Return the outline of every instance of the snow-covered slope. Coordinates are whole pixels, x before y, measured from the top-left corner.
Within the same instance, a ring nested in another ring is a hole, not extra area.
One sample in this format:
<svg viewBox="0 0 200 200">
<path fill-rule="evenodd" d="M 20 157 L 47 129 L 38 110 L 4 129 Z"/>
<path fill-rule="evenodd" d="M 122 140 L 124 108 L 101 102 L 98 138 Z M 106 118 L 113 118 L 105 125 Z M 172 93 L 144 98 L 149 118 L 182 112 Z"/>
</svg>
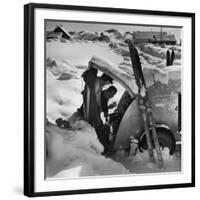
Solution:
<svg viewBox="0 0 200 200">
<path fill-rule="evenodd" d="M 48 123 L 46 127 L 47 151 L 47 166 L 46 166 L 48 178 L 61 178 L 87 176 L 112 175 L 117 174 L 125 174 L 129 172 L 123 165 L 101 155 L 103 148 L 102 144 L 98 141 L 96 133 L 94 129 L 87 122 L 83 121 L 79 121 L 73 124 L 71 129 L 64 129 L 60 128 L 53 124 Z"/>
<path fill-rule="evenodd" d="M 48 69 L 48 70 L 52 72 L 55 76 L 60 75 L 63 73 L 71 73 L 75 74 L 77 70 L 76 70 L 75 66 L 74 66 L 67 61 L 65 60 L 62 61 L 56 60 L 52 57 L 48 57 L 46 60 L 46 66 Z"/>
<path fill-rule="evenodd" d="M 149 54 L 149 55 L 163 59 L 167 58 L 166 57 L 166 54 L 167 50 L 171 50 L 173 49 L 175 53 L 176 56 L 174 57 L 177 59 L 181 59 L 181 48 L 182 47 L 178 46 L 173 45 L 175 46 L 166 45 L 162 47 L 160 46 L 148 43 L 147 44 L 143 44 L 139 45 L 140 49 L 145 53 Z"/>
<path fill-rule="evenodd" d="M 65 80 L 61 80 L 57 77 L 52 74 L 48 69 L 47 72 L 46 82 L 47 112 L 47 117 L 51 122 L 55 122 L 56 119 L 60 117 L 67 119 L 77 108 L 81 106 L 82 97 L 81 94 L 82 89 L 81 85 L 81 81 L 80 77 L 79 79 L 73 77 L 70 79 Z"/>
<path fill-rule="evenodd" d="M 56 42 L 48 42 L 47 45 L 47 58 L 52 57 L 58 60 L 65 60 L 75 66 L 88 66 L 88 63 L 92 56 L 97 56 L 102 57 L 107 60 L 115 64 L 118 64 L 123 61 L 123 57 L 122 57 L 111 51 L 107 44 L 98 42 L 95 43 L 91 42 L 70 42 L 66 43 Z"/>
</svg>

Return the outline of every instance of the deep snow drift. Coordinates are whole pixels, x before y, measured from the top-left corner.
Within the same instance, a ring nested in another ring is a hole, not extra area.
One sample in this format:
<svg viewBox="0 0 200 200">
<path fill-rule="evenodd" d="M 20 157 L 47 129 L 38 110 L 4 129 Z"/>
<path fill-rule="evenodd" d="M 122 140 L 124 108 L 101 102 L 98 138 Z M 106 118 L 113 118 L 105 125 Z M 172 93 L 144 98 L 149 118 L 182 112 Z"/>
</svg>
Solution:
<svg viewBox="0 0 200 200">
<path fill-rule="evenodd" d="M 147 152 L 139 153 L 134 157 L 127 156 L 123 151 L 119 152 L 110 159 L 105 157 L 101 154 L 103 147 L 98 140 L 94 129 L 87 123 L 83 121 L 76 122 L 70 130 L 61 129 L 54 125 L 56 119 L 60 117 L 67 120 L 82 104 L 82 97 L 81 92 L 84 88 L 84 84 L 81 75 L 88 65 L 88 63 L 93 56 L 99 57 L 123 70 L 129 74 L 133 75 L 128 47 L 122 40 L 125 36 L 119 34 L 115 31 L 104 33 L 105 41 L 87 41 L 87 33 L 81 33 L 84 40 L 76 35 L 78 41 L 66 41 L 52 40 L 47 42 L 46 57 L 46 69 L 47 115 L 47 119 L 51 122 L 48 123 L 46 132 L 48 152 L 47 161 L 46 165 L 48 178 L 60 178 L 84 176 L 91 176 L 119 174 L 134 173 L 144 173 L 159 172 L 158 167 L 149 162 L 149 158 Z M 181 48 L 176 46 L 176 51 L 177 55 L 174 66 L 166 67 L 165 54 L 168 47 L 163 48 L 149 44 L 138 47 L 139 54 L 148 88 L 152 88 L 156 84 L 161 87 L 165 86 L 168 94 L 174 94 L 181 91 L 181 67 L 180 62 Z M 163 154 L 166 169 L 163 171 L 181 171 L 181 164 L 180 155 L 169 156 L 167 149 L 164 149 Z M 114 85 L 118 88 L 118 94 L 111 100 L 118 102 L 125 89 L 118 83 L 114 81 Z M 106 36 L 111 39 L 105 40 Z M 103 37 L 101 34 L 97 37 Z"/>
<path fill-rule="evenodd" d="M 106 43 L 102 43 L 98 42 L 97 43 L 91 42 L 79 42 L 81 43 L 75 42 L 62 43 L 57 41 L 55 42 L 48 42 L 47 45 L 47 58 L 51 57 L 55 58 L 59 60 L 64 60 L 76 66 L 88 66 L 88 63 L 92 56 L 98 56 L 102 57 L 106 60 L 108 60 L 113 63 L 118 65 L 124 59 L 120 56 L 119 56 L 110 50 L 110 49 Z"/>
<path fill-rule="evenodd" d="M 46 136 L 48 153 L 46 166 L 47 172 L 46 176 L 49 178 L 60 178 L 85 176 L 112 175 L 126 174 L 130 172 L 123 166 L 123 165 L 101 155 L 103 151 L 103 146 L 98 140 L 97 136 L 94 129 L 87 122 L 83 121 L 78 121 L 72 125 L 72 128 L 67 130 L 60 128 L 53 124 L 48 123 L 46 127 Z"/>
</svg>

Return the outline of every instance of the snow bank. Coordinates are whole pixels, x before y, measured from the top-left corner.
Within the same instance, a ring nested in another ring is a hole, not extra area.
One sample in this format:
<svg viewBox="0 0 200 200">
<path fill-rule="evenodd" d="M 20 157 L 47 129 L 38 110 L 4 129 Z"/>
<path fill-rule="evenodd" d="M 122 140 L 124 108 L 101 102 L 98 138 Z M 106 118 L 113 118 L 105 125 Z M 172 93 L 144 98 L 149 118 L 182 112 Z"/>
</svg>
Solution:
<svg viewBox="0 0 200 200">
<path fill-rule="evenodd" d="M 83 88 L 83 84 L 80 79 L 74 79 L 72 76 L 72 79 L 67 79 L 67 81 L 65 76 L 65 80 L 59 80 L 59 77 L 54 76 L 48 69 L 47 71 L 46 87 L 47 105 L 47 118 L 52 122 L 56 120 L 56 119 L 60 117 L 66 119 L 70 116 L 71 116 L 74 111 L 81 106 L 82 102 L 82 99 L 81 92 Z"/>
<path fill-rule="evenodd" d="M 114 42 L 122 40 L 124 38 L 124 34 L 119 31 L 119 30 L 114 29 L 111 29 L 104 31 L 103 34 L 110 38 L 110 42 Z"/>
<path fill-rule="evenodd" d="M 140 62 L 143 64 L 148 64 L 147 63 L 151 65 L 157 65 L 163 62 L 163 59 L 155 57 L 140 51 L 140 49 L 138 52 L 140 57 L 140 61 L 141 60 L 144 62 Z M 146 63 L 144 61 L 143 60 L 147 61 L 146 62 Z"/>
<path fill-rule="evenodd" d="M 125 152 L 121 151 L 122 152 L 119 151 L 114 157 L 115 160 L 121 163 L 132 173 L 149 173 L 168 172 L 176 172 L 181 171 L 181 161 L 180 156 L 178 153 L 174 155 L 171 156 L 170 157 L 168 148 L 166 148 L 162 150 L 162 154 L 164 163 L 164 169 L 159 169 L 158 164 L 159 163 L 154 163 L 150 162 L 148 151 L 140 152 L 137 153 L 136 156 L 127 156 Z M 156 155 L 155 152 L 154 150 L 154 155 Z"/>
<path fill-rule="evenodd" d="M 49 42 L 51 43 L 47 43 L 47 58 L 52 57 L 58 60 L 65 60 L 74 65 L 75 66 L 88 66 L 88 62 L 92 57 L 96 55 L 97 56 L 102 57 L 117 65 L 123 61 L 123 57 L 122 57 L 111 51 L 110 50 L 107 44 L 98 42 L 92 43 L 94 42 L 73 42 L 64 43 L 58 42 Z"/>
<path fill-rule="evenodd" d="M 64 61 L 60 60 L 56 60 L 52 57 L 48 57 L 46 60 L 46 66 L 49 71 L 56 76 L 60 75 L 64 73 L 70 73 L 72 74 L 73 73 L 74 75 L 74 77 L 77 71 L 76 67 L 72 65 L 72 64 L 65 60 Z"/>
<path fill-rule="evenodd" d="M 73 39 L 76 40 L 80 40 L 93 41 L 97 41 L 99 39 L 99 35 L 100 34 L 91 32 L 85 31 L 80 31 L 82 32 L 78 32 L 78 33 L 74 35 Z"/>
<path fill-rule="evenodd" d="M 74 74 L 66 72 L 67 73 L 62 73 L 58 78 L 57 80 L 69 80 L 75 78 L 77 78 Z"/>
<path fill-rule="evenodd" d="M 47 147 L 48 154 L 47 159 L 47 178 L 61 178 L 87 176 L 109 175 L 120 174 L 125 174 L 129 172 L 123 165 L 101 155 L 103 151 L 103 147 L 98 140 L 95 130 L 88 123 L 84 121 L 79 121 L 73 124 L 71 129 L 62 129 L 48 122 L 46 129 Z"/>
<path fill-rule="evenodd" d="M 153 85 L 157 82 L 159 82 L 173 89 L 173 83 L 175 88 L 176 85 L 176 91 L 173 92 L 181 92 L 181 66 L 179 65 L 175 65 L 166 67 L 163 69 L 155 68 L 154 66 L 148 65 L 144 65 L 143 70 L 144 75 L 147 87 L 147 88 Z M 177 88 L 176 83 L 179 82 L 180 82 L 179 86 Z M 156 88 L 155 89 L 156 91 Z"/>
<path fill-rule="evenodd" d="M 144 52 L 145 53 L 149 54 L 149 55 L 163 59 L 167 58 L 166 57 L 166 53 L 169 48 L 171 50 L 174 49 L 175 55 L 175 59 L 181 59 L 181 47 L 175 46 L 167 46 L 167 45 L 164 47 L 154 45 L 154 44 L 149 43 L 147 44 L 143 44 L 139 45 L 140 50 Z"/>
</svg>

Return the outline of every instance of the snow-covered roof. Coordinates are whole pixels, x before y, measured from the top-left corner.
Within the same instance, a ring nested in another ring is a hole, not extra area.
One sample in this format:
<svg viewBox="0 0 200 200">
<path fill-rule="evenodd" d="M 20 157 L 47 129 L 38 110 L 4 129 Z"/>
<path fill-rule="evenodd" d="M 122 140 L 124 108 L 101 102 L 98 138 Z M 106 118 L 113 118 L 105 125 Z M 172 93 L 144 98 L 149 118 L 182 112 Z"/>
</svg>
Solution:
<svg viewBox="0 0 200 200">
<path fill-rule="evenodd" d="M 69 31 L 67 31 L 60 25 L 56 27 L 53 31 L 54 32 L 58 32 L 58 30 L 62 32 L 68 36 L 69 38 L 73 37 L 67 32 Z"/>
<path fill-rule="evenodd" d="M 93 56 L 90 61 L 89 61 L 92 66 L 93 67 L 108 75 L 114 79 L 115 80 L 119 82 L 127 91 L 130 95 L 132 97 L 133 97 L 138 94 L 138 88 L 135 81 L 134 77 L 128 74 L 116 66 L 110 64 L 104 60 L 100 58 Z"/>
<path fill-rule="evenodd" d="M 47 34 L 47 38 L 56 38 L 61 37 L 62 33 L 63 32 L 48 32 Z"/>
</svg>

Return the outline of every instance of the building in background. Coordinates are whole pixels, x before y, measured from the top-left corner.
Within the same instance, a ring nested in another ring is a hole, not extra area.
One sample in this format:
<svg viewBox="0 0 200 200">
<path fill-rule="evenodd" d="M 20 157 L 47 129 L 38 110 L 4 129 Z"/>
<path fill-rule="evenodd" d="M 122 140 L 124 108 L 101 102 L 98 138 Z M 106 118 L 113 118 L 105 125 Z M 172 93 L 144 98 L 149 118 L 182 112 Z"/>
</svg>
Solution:
<svg viewBox="0 0 200 200">
<path fill-rule="evenodd" d="M 58 25 L 60 26 L 56 26 L 56 28 L 52 31 L 47 31 L 46 36 L 47 39 L 62 39 L 60 38 L 66 39 L 68 40 L 72 38 L 70 34 L 61 26 L 63 25 Z"/>
<path fill-rule="evenodd" d="M 171 34 L 169 34 L 166 32 L 161 32 L 163 31 L 158 32 L 152 31 L 135 31 L 137 32 L 133 32 L 133 38 L 134 42 L 138 44 L 139 43 L 156 43 L 163 44 L 174 45 L 176 44 L 176 40 L 175 35 Z"/>
</svg>

